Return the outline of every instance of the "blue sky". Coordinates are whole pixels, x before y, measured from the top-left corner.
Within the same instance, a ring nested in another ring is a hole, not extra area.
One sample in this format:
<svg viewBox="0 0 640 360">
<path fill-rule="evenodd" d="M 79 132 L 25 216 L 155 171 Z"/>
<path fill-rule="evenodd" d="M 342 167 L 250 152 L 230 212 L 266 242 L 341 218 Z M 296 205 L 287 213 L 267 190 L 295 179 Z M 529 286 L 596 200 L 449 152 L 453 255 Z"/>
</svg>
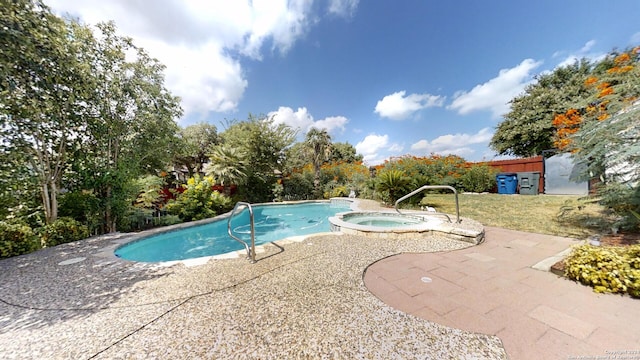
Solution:
<svg viewBox="0 0 640 360">
<path fill-rule="evenodd" d="M 177 0 L 45 0 L 58 14 L 68 13 L 90 24 L 113 19 L 122 35 L 127 35 L 166 65 L 166 85 L 176 95 L 180 96 L 185 114 L 178 122 L 182 126 L 204 121 L 214 123 L 223 132 L 225 119 L 246 119 L 249 113 L 269 116 L 300 129 L 300 139 L 311 126 L 327 129 L 335 141 L 352 143 L 368 164 L 377 164 L 392 156 L 440 154 L 456 154 L 473 161 L 494 159 L 496 155 L 487 145 L 503 114 L 509 111 L 508 102 L 540 74 L 581 58 L 597 59 L 613 49 L 640 45 L 640 0 L 623 0 L 608 2 L 591 0 L 483 1 L 282 0 L 187 1 Z"/>
</svg>

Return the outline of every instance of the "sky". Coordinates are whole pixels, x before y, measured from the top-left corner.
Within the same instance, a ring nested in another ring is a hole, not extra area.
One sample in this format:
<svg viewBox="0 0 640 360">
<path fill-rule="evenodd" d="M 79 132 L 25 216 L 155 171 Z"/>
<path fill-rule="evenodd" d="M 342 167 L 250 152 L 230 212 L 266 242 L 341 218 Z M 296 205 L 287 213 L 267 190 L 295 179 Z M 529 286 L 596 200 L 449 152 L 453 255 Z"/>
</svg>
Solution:
<svg viewBox="0 0 640 360">
<path fill-rule="evenodd" d="M 89 25 L 114 20 L 120 34 L 128 37 L 165 65 L 165 86 L 180 99 L 184 114 L 177 122 L 182 127 L 201 122 L 213 123 L 221 133 L 230 120 L 245 120 L 250 114 L 267 116 L 298 129 L 298 140 L 312 127 L 326 129 L 334 142 L 349 142 L 363 156 L 367 165 L 378 164 L 391 157 L 406 155 L 455 154 L 471 161 L 500 159 L 488 144 L 504 113 L 509 113 L 509 102 L 539 75 L 582 58 L 596 60 L 613 50 L 640 45 L 640 0 L 607 2 L 596 0 L 479 1 L 469 0 L 367 0 L 44 0 L 57 14 L 72 16 Z"/>
</svg>

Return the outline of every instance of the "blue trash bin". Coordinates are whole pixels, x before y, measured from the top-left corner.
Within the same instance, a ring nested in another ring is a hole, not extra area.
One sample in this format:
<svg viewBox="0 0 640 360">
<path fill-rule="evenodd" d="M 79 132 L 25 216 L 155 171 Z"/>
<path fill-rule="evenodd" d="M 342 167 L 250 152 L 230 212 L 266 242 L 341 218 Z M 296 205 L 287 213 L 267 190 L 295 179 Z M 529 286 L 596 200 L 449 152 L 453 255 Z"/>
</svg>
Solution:
<svg viewBox="0 0 640 360">
<path fill-rule="evenodd" d="M 496 180 L 499 194 L 516 194 L 517 187 L 518 181 L 518 177 L 516 173 L 501 173 L 496 175 Z"/>
</svg>

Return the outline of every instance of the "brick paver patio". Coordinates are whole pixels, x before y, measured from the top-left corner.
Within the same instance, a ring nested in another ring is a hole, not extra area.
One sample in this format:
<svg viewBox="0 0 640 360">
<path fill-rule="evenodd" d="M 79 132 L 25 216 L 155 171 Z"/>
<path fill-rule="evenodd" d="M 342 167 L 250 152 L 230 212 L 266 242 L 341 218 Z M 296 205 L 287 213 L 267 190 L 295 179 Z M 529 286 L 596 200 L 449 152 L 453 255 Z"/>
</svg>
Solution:
<svg viewBox="0 0 640 360">
<path fill-rule="evenodd" d="M 566 359 L 584 357 L 618 358 L 626 357 L 640 359 L 640 302 L 627 296 L 595 294 L 591 288 L 531 267 L 578 242 L 576 240 L 553 236 L 520 232 L 497 228 L 486 228 L 486 241 L 481 245 L 460 250 L 436 253 L 402 254 L 389 257 L 372 264 L 364 275 L 365 284 L 372 293 L 390 306 L 424 319 L 454 328 L 498 336 L 511 359 Z"/>
</svg>

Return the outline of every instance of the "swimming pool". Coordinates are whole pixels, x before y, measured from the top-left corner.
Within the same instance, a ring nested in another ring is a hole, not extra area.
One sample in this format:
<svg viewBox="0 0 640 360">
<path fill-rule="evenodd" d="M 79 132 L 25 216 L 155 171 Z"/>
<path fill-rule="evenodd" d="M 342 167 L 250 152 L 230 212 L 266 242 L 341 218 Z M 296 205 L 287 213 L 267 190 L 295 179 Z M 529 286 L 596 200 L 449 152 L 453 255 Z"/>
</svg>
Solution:
<svg viewBox="0 0 640 360">
<path fill-rule="evenodd" d="M 218 255 L 244 249 L 243 245 L 229 237 L 227 230 L 227 217 L 206 224 L 194 226 L 147 237 L 124 245 L 115 250 L 115 255 L 123 259 L 144 262 L 159 262 L 181 260 Z M 324 232 L 329 232 L 331 228 L 328 218 L 338 213 L 350 210 L 350 202 L 305 202 L 292 204 L 266 204 L 252 205 L 254 216 L 256 245 L 295 236 Z M 232 218 L 231 227 L 235 235 L 246 241 L 250 241 L 250 232 L 249 211 L 245 209 Z"/>
</svg>

